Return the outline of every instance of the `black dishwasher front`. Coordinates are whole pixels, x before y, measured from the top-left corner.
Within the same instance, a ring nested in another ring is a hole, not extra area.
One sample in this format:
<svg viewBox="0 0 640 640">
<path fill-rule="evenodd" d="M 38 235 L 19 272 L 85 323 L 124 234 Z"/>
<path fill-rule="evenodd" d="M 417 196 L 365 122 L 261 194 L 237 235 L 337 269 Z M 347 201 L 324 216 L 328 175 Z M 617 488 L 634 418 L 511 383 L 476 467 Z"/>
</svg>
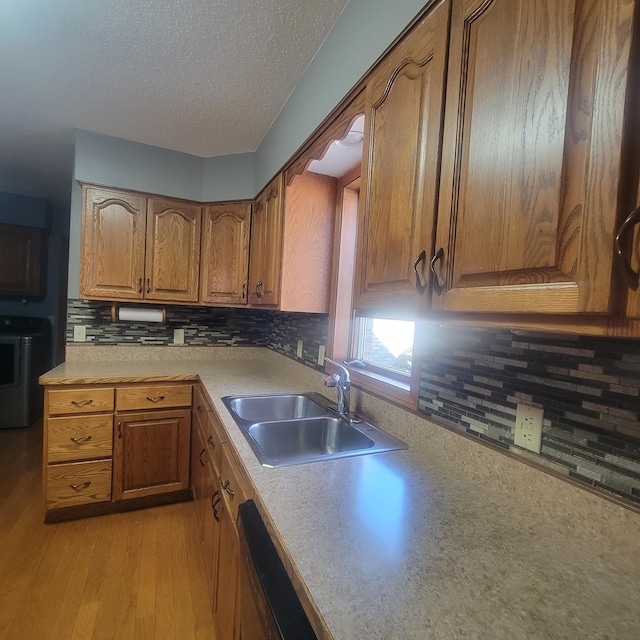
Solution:
<svg viewBox="0 0 640 640">
<path fill-rule="evenodd" d="M 242 569 L 240 580 L 240 597 L 241 607 L 240 640 L 318 640 L 314 632 L 258 510 L 253 500 L 249 500 L 239 505 L 239 532 Z"/>
</svg>

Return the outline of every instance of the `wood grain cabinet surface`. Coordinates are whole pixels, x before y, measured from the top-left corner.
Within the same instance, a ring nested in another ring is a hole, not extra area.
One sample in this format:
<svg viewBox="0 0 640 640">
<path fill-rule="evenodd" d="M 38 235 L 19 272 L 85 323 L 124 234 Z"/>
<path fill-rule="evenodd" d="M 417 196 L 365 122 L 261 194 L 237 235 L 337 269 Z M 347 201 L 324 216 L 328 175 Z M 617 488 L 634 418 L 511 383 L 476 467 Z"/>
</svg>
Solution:
<svg viewBox="0 0 640 640">
<path fill-rule="evenodd" d="M 200 281 L 200 302 L 209 305 L 244 305 L 247 301 L 247 285 L 249 258 L 249 246 L 251 215 L 251 203 L 226 203 L 206 206 L 203 212 Z"/>
<path fill-rule="evenodd" d="M 283 178 L 280 173 L 262 192 L 257 198 L 254 205 L 251 229 L 248 302 L 253 306 L 277 306 L 280 301 L 280 281 L 282 250 L 283 192 Z"/>
<path fill-rule="evenodd" d="M 550 314 L 611 313 L 613 282 L 619 276 L 613 257 L 619 207 L 625 100 L 629 77 L 634 3 L 630 0 L 539 0 L 452 0 L 452 11 L 436 247 L 443 255 L 435 267 L 433 308 L 465 312 Z"/>
<path fill-rule="evenodd" d="M 170 301 L 177 302 L 197 302 L 199 282 L 201 211 L 200 206 L 182 201 L 150 197 L 126 191 L 83 185 L 83 191 L 80 290 L 81 296 L 90 299 Z"/>
<path fill-rule="evenodd" d="M 416 308 L 425 304 L 434 231 L 438 167 L 447 42 L 448 4 L 441 3 L 421 20 L 408 35 L 399 42 L 367 79 L 365 98 L 365 132 L 358 223 L 357 254 L 354 287 L 354 307 L 361 308 L 389 306 L 395 308 Z"/>
<path fill-rule="evenodd" d="M 47 250 L 47 242 L 46 229 L 2 223 L 0 227 L 0 296 L 36 298 L 44 296 L 46 289 L 45 269 Z"/>
</svg>

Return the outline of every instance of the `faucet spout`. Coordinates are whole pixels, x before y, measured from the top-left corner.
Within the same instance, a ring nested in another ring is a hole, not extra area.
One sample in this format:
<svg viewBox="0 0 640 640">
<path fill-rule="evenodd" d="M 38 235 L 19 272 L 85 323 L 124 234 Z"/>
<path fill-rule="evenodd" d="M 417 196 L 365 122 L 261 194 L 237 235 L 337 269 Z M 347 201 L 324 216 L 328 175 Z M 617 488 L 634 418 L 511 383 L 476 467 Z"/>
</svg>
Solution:
<svg viewBox="0 0 640 640">
<path fill-rule="evenodd" d="M 338 401 L 336 409 L 339 415 L 349 418 L 350 388 L 350 377 L 348 369 L 342 365 L 328 358 L 324 359 L 338 368 L 339 373 L 326 376 L 324 380 L 325 386 L 338 389 Z"/>
</svg>

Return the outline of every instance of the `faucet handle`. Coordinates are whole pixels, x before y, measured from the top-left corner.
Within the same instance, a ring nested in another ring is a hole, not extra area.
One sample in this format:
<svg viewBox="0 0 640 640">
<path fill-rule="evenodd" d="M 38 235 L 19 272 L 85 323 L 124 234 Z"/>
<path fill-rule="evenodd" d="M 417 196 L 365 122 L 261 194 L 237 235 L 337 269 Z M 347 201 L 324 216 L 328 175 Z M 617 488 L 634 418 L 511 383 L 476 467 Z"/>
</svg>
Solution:
<svg viewBox="0 0 640 640">
<path fill-rule="evenodd" d="M 340 372 L 339 377 L 340 381 L 344 383 L 350 383 L 350 377 L 349 370 L 343 365 L 325 356 L 325 360 L 332 364 L 338 368 Z M 333 375 L 338 375 L 337 373 Z"/>
</svg>

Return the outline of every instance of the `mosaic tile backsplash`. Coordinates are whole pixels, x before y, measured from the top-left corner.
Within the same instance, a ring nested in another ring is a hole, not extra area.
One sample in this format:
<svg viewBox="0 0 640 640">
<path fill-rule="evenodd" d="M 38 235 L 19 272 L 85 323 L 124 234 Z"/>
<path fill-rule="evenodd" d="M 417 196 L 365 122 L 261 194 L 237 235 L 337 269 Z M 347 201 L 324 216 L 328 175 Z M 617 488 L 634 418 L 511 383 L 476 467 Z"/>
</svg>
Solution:
<svg viewBox="0 0 640 640">
<path fill-rule="evenodd" d="M 317 365 L 318 349 L 320 345 L 326 345 L 328 320 L 326 314 L 286 313 L 267 310 L 173 306 L 166 306 L 166 323 L 111 322 L 111 303 L 70 299 L 68 303 L 66 339 L 68 344 L 73 342 L 74 325 L 86 326 L 86 343 L 97 345 L 173 345 L 173 329 L 184 329 L 184 344 L 191 346 L 264 346 L 316 368 L 323 369 Z M 303 340 L 303 356 L 300 360 L 296 356 L 298 338 Z"/>
<path fill-rule="evenodd" d="M 640 341 L 535 333 L 488 329 L 456 328 L 435 325 L 425 329 L 426 352 L 421 371 L 419 410 L 453 427 L 518 453 L 606 492 L 640 503 Z M 543 432 L 541 454 L 527 453 L 513 445 L 515 425 L 516 404 L 521 401 L 544 407 Z"/>
<path fill-rule="evenodd" d="M 423 327 L 426 349 L 421 368 L 419 411 L 448 426 L 518 453 L 522 456 L 584 482 L 597 489 L 640 504 L 640 341 L 445 326 L 428 324 Z M 175 328 L 184 328 L 186 345 L 264 346 L 296 360 L 297 339 L 304 341 L 302 362 L 317 369 L 318 347 L 327 343 L 327 315 L 290 313 L 263 310 L 168 306 L 166 324 L 111 322 L 110 303 L 70 300 L 68 304 L 67 342 L 73 342 L 73 326 L 80 324 L 87 326 L 87 342 L 91 344 L 130 344 L 171 345 Z M 520 400 L 544 407 L 544 422 L 541 454 L 529 453 L 513 445 L 517 404 Z"/>
</svg>

